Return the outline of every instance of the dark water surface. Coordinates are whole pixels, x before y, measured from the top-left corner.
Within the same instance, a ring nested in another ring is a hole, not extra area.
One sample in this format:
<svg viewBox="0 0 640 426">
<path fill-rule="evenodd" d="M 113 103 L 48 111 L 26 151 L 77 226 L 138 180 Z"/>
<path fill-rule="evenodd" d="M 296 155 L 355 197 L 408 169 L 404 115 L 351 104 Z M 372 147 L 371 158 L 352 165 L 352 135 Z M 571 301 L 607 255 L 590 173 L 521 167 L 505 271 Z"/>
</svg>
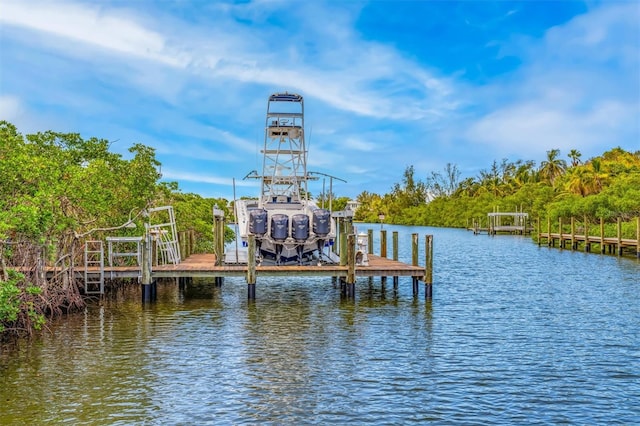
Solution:
<svg viewBox="0 0 640 426">
<path fill-rule="evenodd" d="M 434 234 L 434 275 L 433 302 L 425 302 L 422 284 L 419 298 L 413 299 L 410 280 L 402 279 L 396 294 L 390 279 L 383 294 L 378 277 L 371 286 L 366 278 L 358 281 L 355 300 L 344 300 L 328 278 L 258 279 L 255 304 L 247 302 L 245 280 L 226 279 L 223 288 L 214 288 L 212 282 L 196 281 L 181 291 L 174 282 L 159 285 L 157 304 L 141 306 L 138 286 L 122 290 L 101 305 L 90 306 L 84 314 L 62 318 L 52 325 L 50 334 L 0 351 L 0 424 L 419 424 L 426 422 L 476 424 L 514 423 L 541 424 L 640 424 L 640 264 L 638 260 L 539 247 L 528 238 L 509 236 L 475 236 L 463 230 L 384 226 L 400 232 L 401 260 L 410 261 L 410 233 L 419 232 L 423 251 L 425 233 Z"/>
</svg>

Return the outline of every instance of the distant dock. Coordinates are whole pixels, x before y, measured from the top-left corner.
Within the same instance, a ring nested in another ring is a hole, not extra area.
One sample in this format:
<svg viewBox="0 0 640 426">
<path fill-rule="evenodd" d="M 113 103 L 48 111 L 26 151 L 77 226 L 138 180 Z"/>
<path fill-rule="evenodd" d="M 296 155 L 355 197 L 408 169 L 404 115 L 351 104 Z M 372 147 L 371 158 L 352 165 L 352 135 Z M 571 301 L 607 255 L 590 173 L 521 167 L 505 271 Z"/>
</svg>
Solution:
<svg viewBox="0 0 640 426">
<path fill-rule="evenodd" d="M 528 225 L 528 213 L 520 212 L 493 212 L 487 214 L 487 227 L 481 226 L 482 220 L 473 218 L 471 227 L 467 226 L 467 229 L 473 231 L 475 235 L 483 234 L 494 235 L 501 233 L 516 234 L 523 235 L 530 232 L 534 229 Z"/>
<path fill-rule="evenodd" d="M 562 218 L 559 219 L 558 232 L 552 232 L 551 227 L 551 222 L 547 221 L 547 232 L 542 232 L 540 228 L 540 223 L 538 220 L 538 245 L 542 245 L 544 240 L 549 247 L 555 247 L 557 241 L 559 248 L 570 248 L 573 250 L 579 250 L 580 244 L 585 252 L 592 252 L 592 245 L 597 245 L 601 253 L 615 254 L 622 256 L 626 250 L 640 259 L 640 217 L 636 218 L 636 238 L 622 238 L 622 226 L 621 219 L 618 218 L 616 226 L 616 236 L 605 236 L 605 230 L 604 221 L 601 217 L 599 225 L 599 235 L 588 235 L 589 227 L 589 222 L 585 219 L 580 227 L 577 226 L 577 221 L 572 217 L 569 223 L 569 232 L 564 232 L 565 224 Z"/>
</svg>

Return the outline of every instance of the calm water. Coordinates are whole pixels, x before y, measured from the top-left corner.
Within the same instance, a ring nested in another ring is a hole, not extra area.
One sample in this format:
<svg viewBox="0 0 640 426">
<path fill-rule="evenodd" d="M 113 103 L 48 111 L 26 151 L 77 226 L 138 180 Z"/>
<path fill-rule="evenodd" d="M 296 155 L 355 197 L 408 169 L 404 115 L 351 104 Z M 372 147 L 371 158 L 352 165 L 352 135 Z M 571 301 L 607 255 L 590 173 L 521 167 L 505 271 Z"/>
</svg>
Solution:
<svg viewBox="0 0 640 426">
<path fill-rule="evenodd" d="M 175 283 L 160 284 L 157 304 L 141 306 L 137 286 L 122 290 L 101 305 L 92 306 L 83 314 L 61 319 L 51 326 L 51 334 L 0 352 L 0 424 L 328 424 L 415 424 L 424 422 L 478 424 L 512 423 L 639 424 L 640 416 L 640 261 L 536 246 L 529 238 L 476 236 L 461 230 L 384 226 L 388 231 L 399 230 L 402 260 L 410 261 L 410 232 L 418 232 L 424 249 L 424 234 L 434 233 L 434 277 L 433 302 L 425 302 L 422 283 L 418 299 L 412 298 L 411 281 L 402 279 L 396 294 L 389 279 L 384 294 L 378 281 L 358 280 L 356 300 L 344 300 L 328 278 L 283 280 L 258 278 L 256 303 L 247 302 L 245 281 L 227 279 L 222 289 L 200 280 L 180 290 Z"/>
</svg>

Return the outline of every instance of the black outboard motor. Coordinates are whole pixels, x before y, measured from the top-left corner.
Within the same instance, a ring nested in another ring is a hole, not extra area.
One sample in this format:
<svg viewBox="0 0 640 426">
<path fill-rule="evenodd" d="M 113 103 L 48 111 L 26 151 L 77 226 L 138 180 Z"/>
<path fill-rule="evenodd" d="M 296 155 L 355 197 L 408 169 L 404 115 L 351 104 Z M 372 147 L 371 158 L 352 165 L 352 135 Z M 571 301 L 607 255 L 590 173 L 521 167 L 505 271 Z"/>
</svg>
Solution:
<svg viewBox="0 0 640 426">
<path fill-rule="evenodd" d="M 313 232 L 319 237 L 325 237 L 329 234 L 331 226 L 330 219 L 331 214 L 328 210 L 324 209 L 318 209 L 313 211 Z"/>
<path fill-rule="evenodd" d="M 274 214 L 271 218 L 271 231 L 270 233 L 272 240 L 284 242 L 288 236 L 288 216 L 284 214 Z"/>
<path fill-rule="evenodd" d="M 259 256 L 261 252 L 262 237 L 266 234 L 267 230 L 267 211 L 263 209 L 255 209 L 249 211 L 249 233 L 256 235 L 259 238 L 256 238 L 256 250 Z"/>
<path fill-rule="evenodd" d="M 289 231 L 288 228 L 288 223 L 289 217 L 285 214 L 275 214 L 271 216 L 271 227 L 270 234 L 272 239 L 276 241 L 275 247 L 276 255 L 276 265 L 280 265 L 280 261 L 283 245 L 277 243 L 277 241 L 281 243 L 285 241 L 288 236 Z"/>
<path fill-rule="evenodd" d="M 331 224 L 330 220 L 331 214 L 329 210 L 323 209 L 318 209 L 313 211 L 313 232 L 318 236 L 317 247 L 319 259 L 318 260 L 318 265 L 320 265 L 322 258 L 325 240 L 324 239 L 329 233 L 331 229 Z"/>
<path fill-rule="evenodd" d="M 309 216 L 302 214 L 296 214 L 292 216 L 292 238 L 298 243 L 297 250 L 298 261 L 301 266 L 303 259 L 304 245 L 307 240 L 309 236 Z"/>
<path fill-rule="evenodd" d="M 249 211 L 249 232 L 254 235 L 263 236 L 267 231 L 267 211 L 263 209 L 255 209 Z"/>
<path fill-rule="evenodd" d="M 304 214 L 296 214 L 292 216 L 292 238 L 297 242 L 304 242 L 308 239 L 309 235 L 309 217 Z"/>
</svg>

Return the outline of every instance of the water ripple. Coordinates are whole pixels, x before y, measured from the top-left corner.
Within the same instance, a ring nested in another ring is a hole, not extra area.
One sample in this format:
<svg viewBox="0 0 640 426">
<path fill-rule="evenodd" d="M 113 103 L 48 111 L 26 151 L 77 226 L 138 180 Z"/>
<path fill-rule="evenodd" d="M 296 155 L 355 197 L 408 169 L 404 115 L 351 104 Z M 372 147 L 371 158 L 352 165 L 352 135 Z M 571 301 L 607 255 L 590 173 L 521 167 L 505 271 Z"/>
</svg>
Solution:
<svg viewBox="0 0 640 426">
<path fill-rule="evenodd" d="M 412 298 L 410 281 L 401 279 L 399 291 L 381 291 L 379 280 L 357 282 L 357 300 L 344 300 L 328 279 L 287 280 L 259 278 L 256 303 L 247 303 L 245 282 L 228 278 L 222 288 L 214 288 L 210 282 L 195 281 L 182 291 L 172 282 L 159 285 L 159 302 L 150 306 L 139 305 L 139 289 L 134 287 L 79 316 L 64 318 L 54 324 L 50 335 L 0 352 L 0 423 L 143 424 L 386 424 L 458 423 L 482 425 L 500 423 L 638 424 L 640 420 L 640 304 L 638 297 L 640 261 L 538 247 L 525 238 L 476 236 L 456 230 L 390 227 L 401 231 L 401 247 L 410 247 L 410 232 L 435 233 L 434 302 Z M 410 254 L 404 250 L 400 259 L 410 262 Z"/>
</svg>

